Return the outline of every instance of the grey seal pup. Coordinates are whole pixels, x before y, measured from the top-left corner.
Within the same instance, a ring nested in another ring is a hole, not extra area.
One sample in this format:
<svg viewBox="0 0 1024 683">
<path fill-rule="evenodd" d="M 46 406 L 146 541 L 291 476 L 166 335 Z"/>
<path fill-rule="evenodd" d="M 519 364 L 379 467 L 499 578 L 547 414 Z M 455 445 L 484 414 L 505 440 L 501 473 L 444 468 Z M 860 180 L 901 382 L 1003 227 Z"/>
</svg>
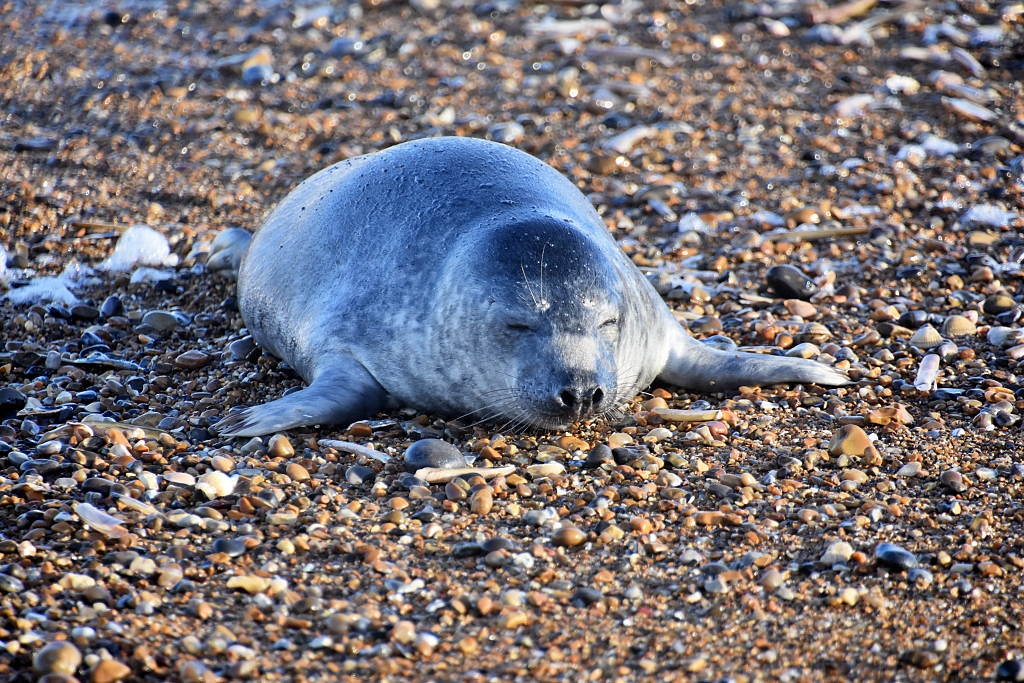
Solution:
<svg viewBox="0 0 1024 683">
<path fill-rule="evenodd" d="M 448 416 L 506 420 L 514 427 L 562 429 L 577 421 L 613 411 L 655 380 L 697 391 L 789 382 L 810 382 L 833 386 L 848 382 L 843 373 L 814 361 L 719 350 L 698 342 L 682 328 L 646 278 L 623 253 L 590 203 L 571 182 L 542 161 L 506 145 L 475 139 L 450 137 L 414 141 L 333 165 L 305 180 L 279 203 L 245 247 L 237 278 L 239 308 L 251 335 L 262 348 L 290 364 L 309 386 L 269 403 L 230 413 L 214 427 L 223 436 L 254 436 L 313 424 L 346 424 L 400 404 Z"/>
</svg>

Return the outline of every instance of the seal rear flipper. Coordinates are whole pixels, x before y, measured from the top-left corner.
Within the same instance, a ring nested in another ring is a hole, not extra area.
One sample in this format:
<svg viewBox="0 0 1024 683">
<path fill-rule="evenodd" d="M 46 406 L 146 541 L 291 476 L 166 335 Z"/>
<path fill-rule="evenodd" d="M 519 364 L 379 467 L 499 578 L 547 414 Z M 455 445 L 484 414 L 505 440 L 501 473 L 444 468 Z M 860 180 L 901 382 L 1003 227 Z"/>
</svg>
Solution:
<svg viewBox="0 0 1024 683">
<path fill-rule="evenodd" d="M 782 383 L 813 383 L 825 386 L 841 386 L 849 383 L 849 377 L 839 370 L 811 360 L 715 349 L 699 342 L 677 326 L 671 342 L 668 359 L 658 378 L 666 382 L 683 388 L 706 392 L 735 388 L 741 386 L 759 386 Z"/>
<path fill-rule="evenodd" d="M 320 424 L 346 424 L 373 414 L 385 407 L 388 394 L 362 366 L 351 360 L 329 359 L 332 367 L 318 374 L 308 387 L 271 402 L 231 413 L 212 427 L 215 432 L 224 437 L 246 437 L 259 436 L 299 427 Z"/>
<path fill-rule="evenodd" d="M 206 263 L 206 269 L 212 273 L 223 273 L 230 279 L 236 279 L 242 257 L 250 241 L 252 236 L 248 231 L 241 228 L 227 228 L 216 236 L 211 244 Z"/>
</svg>

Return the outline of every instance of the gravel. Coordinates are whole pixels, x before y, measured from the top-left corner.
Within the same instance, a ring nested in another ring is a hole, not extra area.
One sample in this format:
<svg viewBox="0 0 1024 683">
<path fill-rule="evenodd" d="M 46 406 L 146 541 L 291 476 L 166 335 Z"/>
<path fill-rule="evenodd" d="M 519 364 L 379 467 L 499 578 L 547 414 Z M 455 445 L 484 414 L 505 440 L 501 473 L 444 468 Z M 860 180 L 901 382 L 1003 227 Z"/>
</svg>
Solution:
<svg viewBox="0 0 1024 683">
<path fill-rule="evenodd" d="M 1024 100 L 1022 94 L 1024 11 L 1019 3 L 844 4 L 804 9 L 790 3 L 467 4 L 419 0 L 285 6 L 223 0 L 156 5 L 128 1 L 100 6 L 14 3 L 1 14 L 0 83 L 0 257 L 0 611 L 0 676 L 74 674 L 79 680 L 577 680 L 1022 680 L 1021 571 L 1024 567 L 1021 360 Z M 703 397 L 656 386 L 609 417 L 577 425 L 567 433 L 520 432 L 401 409 L 357 423 L 246 440 L 220 441 L 210 428 L 233 407 L 260 403 L 302 386 L 291 369 L 254 346 L 237 311 L 234 283 L 204 267 L 213 237 L 225 228 L 256 229 L 262 215 L 302 179 L 331 163 L 417 137 L 442 134 L 490 137 L 536 155 L 578 182 L 619 243 L 691 331 L 722 345 L 815 358 L 847 370 L 848 387 L 750 387 Z M 430 483 L 407 474 L 403 455 L 434 445 L 439 438 L 479 467 L 512 466 L 507 474 Z M 157 247 L 157 259 L 125 272 L 98 269 L 133 225 Z"/>
</svg>

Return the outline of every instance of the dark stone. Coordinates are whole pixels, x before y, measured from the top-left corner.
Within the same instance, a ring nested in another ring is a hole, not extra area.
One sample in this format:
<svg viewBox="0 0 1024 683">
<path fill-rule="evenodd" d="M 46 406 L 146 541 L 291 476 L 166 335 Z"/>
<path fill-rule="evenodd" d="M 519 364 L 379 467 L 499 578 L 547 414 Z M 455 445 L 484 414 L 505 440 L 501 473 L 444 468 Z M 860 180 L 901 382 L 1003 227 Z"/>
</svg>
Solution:
<svg viewBox="0 0 1024 683">
<path fill-rule="evenodd" d="M 450 469 L 464 468 L 469 466 L 461 452 L 454 446 L 439 439 L 422 439 L 413 443 L 407 450 L 404 456 L 405 468 L 410 472 L 415 472 L 420 469 L 428 467 Z"/>
<path fill-rule="evenodd" d="M 606 444 L 597 444 L 590 452 L 584 462 L 584 467 L 590 469 L 596 468 L 607 463 L 611 464 L 615 462 L 611 449 Z"/>
<path fill-rule="evenodd" d="M 17 390 L 10 387 L 0 389 L 0 420 L 5 420 L 14 416 L 27 405 L 27 398 Z"/>
<path fill-rule="evenodd" d="M 213 544 L 213 552 L 218 553 L 224 553 L 230 557 L 238 557 L 247 553 L 247 549 L 242 539 L 221 537 L 216 540 Z"/>
<path fill-rule="evenodd" d="M 481 556 L 487 553 L 480 544 L 471 542 L 457 543 L 452 549 L 452 557 L 456 559 L 462 559 Z"/>
<path fill-rule="evenodd" d="M 769 268 L 766 275 L 766 282 L 776 294 L 785 299 L 797 299 L 808 300 L 818 292 L 818 287 L 797 268 L 790 265 L 779 265 Z"/>
<path fill-rule="evenodd" d="M 366 43 L 360 39 L 348 36 L 340 36 L 331 40 L 327 50 L 328 55 L 335 58 L 341 58 L 347 56 L 357 56 L 367 53 L 369 49 Z"/>
<path fill-rule="evenodd" d="M 437 511 L 430 507 L 426 507 L 426 508 L 412 515 L 411 518 L 425 524 L 435 521 L 438 517 Z"/>
<path fill-rule="evenodd" d="M 100 309 L 100 313 L 102 317 L 107 318 L 113 316 L 122 316 L 124 313 L 124 307 L 119 297 L 115 296 L 109 296 L 103 303 Z"/>
<path fill-rule="evenodd" d="M 164 431 L 170 431 L 176 428 L 180 425 L 180 419 L 173 417 L 165 417 L 157 424 L 157 428 Z M 78 397 L 82 396 L 79 393 Z"/>
<path fill-rule="evenodd" d="M 997 668 L 995 674 L 996 680 L 1003 681 L 1010 681 L 1019 682 L 1024 681 L 1024 662 L 1018 660 L 1010 659 L 1002 662 Z"/>
<path fill-rule="evenodd" d="M 611 449 L 611 454 L 614 460 L 617 465 L 624 465 L 631 462 L 637 458 L 637 454 L 626 448 L 620 447 L 619 448 Z"/>
<path fill-rule="evenodd" d="M 274 74 L 273 68 L 269 65 L 265 64 L 254 64 L 244 69 L 242 76 L 242 81 L 247 85 L 259 85 L 271 78 Z"/>
<path fill-rule="evenodd" d="M 509 539 L 498 537 L 497 537 L 486 540 L 482 545 L 483 550 L 488 553 L 500 550 L 512 551 L 516 550 L 516 545 Z"/>
<path fill-rule="evenodd" d="M 721 321 L 717 316 L 709 315 L 705 315 L 697 318 L 689 323 L 689 329 L 694 332 L 704 334 L 721 332 L 723 328 Z"/>
<path fill-rule="evenodd" d="M 916 329 L 924 325 L 928 320 L 928 313 L 922 310 L 912 310 L 904 313 L 898 318 L 897 323 L 901 326 L 911 329 Z"/>
<path fill-rule="evenodd" d="M 205 442 L 211 439 L 211 435 L 207 429 L 199 428 L 195 428 L 188 431 L 188 440 L 193 443 Z"/>
<path fill-rule="evenodd" d="M 87 321 L 91 321 L 97 319 L 100 315 L 100 311 L 93 306 L 83 305 L 76 305 L 71 309 L 70 314 L 73 319 Z"/>
<path fill-rule="evenodd" d="M 30 459 L 23 463 L 19 468 L 22 472 L 26 472 L 30 470 L 34 470 L 39 474 L 44 476 L 50 473 L 60 470 L 62 464 L 57 461 L 50 459 Z"/>
<path fill-rule="evenodd" d="M 413 487 L 420 486 L 428 488 L 430 487 L 430 483 L 417 477 L 410 475 L 402 477 L 399 481 L 399 485 L 410 491 Z"/>
<path fill-rule="evenodd" d="M 875 557 L 879 564 L 890 569 L 898 571 L 908 571 L 918 567 L 918 560 L 914 554 L 898 546 L 888 543 L 881 543 L 875 550 Z"/>
<path fill-rule="evenodd" d="M 902 280 L 908 280 L 920 278 L 924 272 L 924 268 L 918 265 L 914 265 L 898 269 L 895 274 L 897 279 Z"/>
<path fill-rule="evenodd" d="M 588 587 L 581 587 L 576 592 L 574 597 L 587 606 L 593 605 L 603 599 L 603 595 L 600 590 Z"/>
<path fill-rule="evenodd" d="M 357 486 L 366 483 L 372 483 L 376 477 L 376 472 L 371 468 L 358 465 L 353 465 L 347 469 L 345 474 L 347 482 Z"/>
<path fill-rule="evenodd" d="M 19 579 L 13 576 L 6 574 L 0 574 L 0 592 L 7 593 L 19 593 L 24 590 L 24 583 Z"/>
<path fill-rule="evenodd" d="M 1017 322 L 1021 317 L 1022 312 L 1020 307 L 1015 306 L 1014 308 L 1000 313 L 996 315 L 997 321 L 1002 325 L 1009 326 Z"/>
<path fill-rule="evenodd" d="M 259 357 L 260 351 L 250 335 L 232 342 L 229 346 L 229 350 L 234 360 L 243 361 L 252 361 Z"/>
<path fill-rule="evenodd" d="M 634 124 L 629 116 L 622 112 L 616 111 L 612 111 L 605 115 L 601 120 L 602 125 L 609 129 L 625 129 L 630 127 Z"/>
<path fill-rule="evenodd" d="M 64 320 L 70 320 L 72 315 L 71 311 L 64 306 L 59 304 L 52 304 L 47 309 L 47 314 L 52 317 Z"/>
<path fill-rule="evenodd" d="M 100 477 L 91 477 L 82 484 L 82 490 L 86 492 L 95 492 L 100 493 L 103 497 L 107 497 L 110 495 L 114 482 Z"/>
</svg>

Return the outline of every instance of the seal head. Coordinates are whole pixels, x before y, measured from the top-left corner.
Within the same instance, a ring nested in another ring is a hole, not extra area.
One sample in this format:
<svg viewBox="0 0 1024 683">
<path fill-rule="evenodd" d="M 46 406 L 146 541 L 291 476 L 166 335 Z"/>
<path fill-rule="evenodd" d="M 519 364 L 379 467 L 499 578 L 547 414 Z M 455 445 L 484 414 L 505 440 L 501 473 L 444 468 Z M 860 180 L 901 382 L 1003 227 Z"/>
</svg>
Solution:
<svg viewBox="0 0 1024 683">
<path fill-rule="evenodd" d="M 624 299 L 620 279 L 612 264 L 602 258 L 600 248 L 569 219 L 546 215 L 521 224 L 488 230 L 465 241 L 465 253 L 448 260 L 434 321 L 437 357 L 477 358 L 483 362 L 459 369 L 461 377 L 452 377 L 452 384 L 473 396 L 471 412 L 482 418 L 511 419 L 513 426 L 526 425 L 557 429 L 621 403 L 620 388 L 631 389 L 635 381 L 618 373 L 631 349 L 620 333 Z M 468 262 L 479 264 L 468 277 L 464 265 Z"/>
</svg>

